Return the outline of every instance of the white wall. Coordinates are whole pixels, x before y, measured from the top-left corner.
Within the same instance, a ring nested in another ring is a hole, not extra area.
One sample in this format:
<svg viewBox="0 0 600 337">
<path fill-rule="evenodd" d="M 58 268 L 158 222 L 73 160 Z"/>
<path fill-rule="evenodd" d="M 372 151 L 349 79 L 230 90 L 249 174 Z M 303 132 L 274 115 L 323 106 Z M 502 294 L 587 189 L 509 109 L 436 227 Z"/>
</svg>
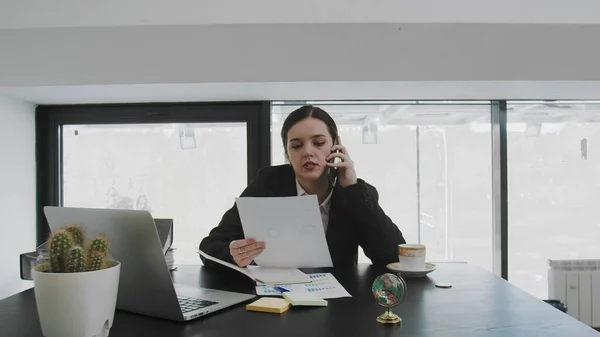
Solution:
<svg viewBox="0 0 600 337">
<path fill-rule="evenodd" d="M 19 274 L 19 254 L 35 250 L 35 200 L 36 196 L 35 151 L 35 105 L 0 95 L 0 227 L 0 300 L 33 285 L 30 281 L 21 281 Z"/>
</svg>

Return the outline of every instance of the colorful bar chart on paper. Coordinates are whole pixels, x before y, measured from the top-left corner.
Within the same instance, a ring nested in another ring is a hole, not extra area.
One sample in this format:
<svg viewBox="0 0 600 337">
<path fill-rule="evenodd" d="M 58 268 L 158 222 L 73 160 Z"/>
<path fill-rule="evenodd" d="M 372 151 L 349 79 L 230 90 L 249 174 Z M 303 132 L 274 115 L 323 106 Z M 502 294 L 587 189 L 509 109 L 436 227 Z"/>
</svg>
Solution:
<svg viewBox="0 0 600 337">
<path fill-rule="evenodd" d="M 309 292 L 318 294 L 321 298 L 326 299 L 346 297 L 352 297 L 331 273 L 318 273 L 316 274 L 309 274 L 311 281 L 310 283 L 294 284 L 289 284 L 280 286 L 292 292 Z M 281 292 L 268 285 L 260 285 L 256 287 L 256 293 L 260 296 L 281 296 Z"/>
</svg>

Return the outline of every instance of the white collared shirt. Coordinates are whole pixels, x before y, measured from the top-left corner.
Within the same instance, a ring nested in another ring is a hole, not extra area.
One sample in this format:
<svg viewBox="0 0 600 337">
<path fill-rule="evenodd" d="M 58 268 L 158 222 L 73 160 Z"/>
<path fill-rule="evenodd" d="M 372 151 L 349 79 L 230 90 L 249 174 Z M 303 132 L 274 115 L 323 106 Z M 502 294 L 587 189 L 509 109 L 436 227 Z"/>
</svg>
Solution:
<svg viewBox="0 0 600 337">
<path fill-rule="evenodd" d="M 329 194 L 325 200 L 319 205 L 319 208 L 321 215 L 324 231 L 325 230 L 326 232 L 327 228 L 329 218 L 330 204 L 330 203 L 333 192 L 332 188 Z M 297 179 L 296 180 L 297 193 L 299 197 L 300 196 L 308 195 L 306 191 L 302 188 Z"/>
</svg>

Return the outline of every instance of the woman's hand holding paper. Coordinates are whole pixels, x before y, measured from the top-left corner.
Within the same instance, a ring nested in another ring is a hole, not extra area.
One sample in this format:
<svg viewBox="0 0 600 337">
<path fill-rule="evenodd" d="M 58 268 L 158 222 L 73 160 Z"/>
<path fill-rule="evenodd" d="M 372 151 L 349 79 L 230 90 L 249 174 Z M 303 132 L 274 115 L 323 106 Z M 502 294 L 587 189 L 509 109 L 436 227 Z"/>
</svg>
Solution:
<svg viewBox="0 0 600 337">
<path fill-rule="evenodd" d="M 250 264 L 265 248 L 265 243 L 262 241 L 257 241 L 253 238 L 246 238 L 248 239 L 236 240 L 231 242 L 229 246 L 230 254 L 238 266 L 244 267 Z"/>
</svg>

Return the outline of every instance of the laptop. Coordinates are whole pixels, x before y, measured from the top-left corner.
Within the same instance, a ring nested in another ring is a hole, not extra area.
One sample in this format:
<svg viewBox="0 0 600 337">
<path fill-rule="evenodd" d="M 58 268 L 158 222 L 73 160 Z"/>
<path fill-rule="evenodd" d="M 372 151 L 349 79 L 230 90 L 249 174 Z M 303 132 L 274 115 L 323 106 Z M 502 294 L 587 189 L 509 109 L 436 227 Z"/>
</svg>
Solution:
<svg viewBox="0 0 600 337">
<path fill-rule="evenodd" d="M 255 294 L 239 293 L 174 283 L 169 272 L 154 220 L 148 211 L 138 210 L 65 207 L 48 206 L 43 209 L 52 232 L 71 223 L 79 224 L 84 229 L 86 240 L 101 232 L 109 238 L 109 253 L 113 258 L 121 263 L 121 268 L 116 309 L 174 321 L 185 321 L 194 319 L 255 298 Z"/>
</svg>

